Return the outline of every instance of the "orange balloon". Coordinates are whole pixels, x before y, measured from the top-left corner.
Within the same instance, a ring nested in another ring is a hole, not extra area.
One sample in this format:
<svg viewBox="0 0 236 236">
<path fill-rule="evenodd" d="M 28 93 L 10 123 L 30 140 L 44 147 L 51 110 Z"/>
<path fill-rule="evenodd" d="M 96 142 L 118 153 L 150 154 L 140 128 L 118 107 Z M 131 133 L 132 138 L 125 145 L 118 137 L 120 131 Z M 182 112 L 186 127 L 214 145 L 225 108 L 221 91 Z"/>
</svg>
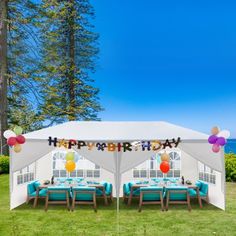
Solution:
<svg viewBox="0 0 236 236">
<path fill-rule="evenodd" d="M 165 161 L 169 162 L 170 160 L 170 158 L 168 154 L 167 153 L 163 153 L 161 156 L 161 160 L 164 161 Z"/>
<path fill-rule="evenodd" d="M 20 143 L 19 145 L 18 143 L 14 145 L 14 151 L 17 153 L 19 153 L 21 150 L 22 149 Z"/>
<path fill-rule="evenodd" d="M 69 161 L 66 161 L 65 167 L 68 172 L 71 172 L 75 170 L 76 166 L 75 162 L 71 160 L 67 160 Z"/>
<path fill-rule="evenodd" d="M 218 127 L 216 126 L 212 128 L 211 131 L 212 135 L 217 135 L 220 131 Z"/>
</svg>

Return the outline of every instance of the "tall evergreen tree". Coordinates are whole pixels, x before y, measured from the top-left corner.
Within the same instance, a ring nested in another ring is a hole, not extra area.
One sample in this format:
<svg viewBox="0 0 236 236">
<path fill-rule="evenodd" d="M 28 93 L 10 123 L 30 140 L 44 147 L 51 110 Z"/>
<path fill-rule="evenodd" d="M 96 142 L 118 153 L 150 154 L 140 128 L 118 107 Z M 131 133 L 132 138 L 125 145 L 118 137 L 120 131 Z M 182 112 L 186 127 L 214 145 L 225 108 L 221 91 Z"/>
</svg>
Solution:
<svg viewBox="0 0 236 236">
<path fill-rule="evenodd" d="M 43 87 L 44 88 L 42 100 L 44 101 L 41 107 L 43 119 L 50 121 L 49 124 L 62 122 L 66 120 L 97 120 L 97 114 L 101 109 L 98 99 L 98 89 L 93 86 L 94 81 L 91 77 L 93 72 L 95 72 L 96 60 L 98 52 L 99 51 L 97 46 L 98 34 L 93 32 L 93 26 L 91 22 L 94 17 L 94 11 L 88 0 L 43 0 L 41 7 L 43 16 L 41 21 L 42 31 L 42 56 L 43 58 L 41 67 L 43 72 L 41 75 Z"/>
<path fill-rule="evenodd" d="M 0 0 L 0 12 L 1 16 L 0 21 L 0 60 L 1 64 L 0 79 L 0 114 L 1 120 L 0 125 L 1 145 L 3 153 L 7 154 L 8 150 L 5 138 L 2 136 L 4 131 L 14 125 L 22 125 L 26 132 L 40 126 L 40 122 L 37 118 L 37 108 L 33 105 L 37 94 L 36 85 L 37 82 L 34 78 L 35 71 L 37 67 L 37 38 L 35 30 L 35 22 L 37 14 L 37 5 L 35 1 L 8 0 Z"/>
<path fill-rule="evenodd" d="M 0 152 L 5 154 L 9 151 L 8 150 L 6 146 L 6 141 L 3 137 L 3 133 L 7 128 L 7 7 L 8 5 L 7 0 L 1 0 L 0 3 L 0 67 L 0 118 L 0 148 L 1 148 Z"/>
</svg>

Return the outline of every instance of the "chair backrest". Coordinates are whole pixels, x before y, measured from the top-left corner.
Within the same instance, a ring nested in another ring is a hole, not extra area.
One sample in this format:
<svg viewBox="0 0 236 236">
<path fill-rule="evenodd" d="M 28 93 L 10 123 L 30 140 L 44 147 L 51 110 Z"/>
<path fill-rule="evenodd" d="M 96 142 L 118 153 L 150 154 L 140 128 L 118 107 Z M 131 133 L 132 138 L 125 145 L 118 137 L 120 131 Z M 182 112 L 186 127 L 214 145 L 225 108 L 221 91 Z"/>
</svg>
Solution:
<svg viewBox="0 0 236 236">
<path fill-rule="evenodd" d="M 48 187 L 48 194 L 49 200 L 54 201 L 65 201 L 70 195 L 71 188 L 69 187 L 62 186 L 59 186 L 55 187 Z"/>
<path fill-rule="evenodd" d="M 72 190 L 72 197 L 76 196 L 75 197 L 75 199 L 78 201 L 89 201 L 93 200 L 93 196 L 96 192 L 96 188 L 95 187 L 79 186 L 77 187 L 73 187 Z"/>
<path fill-rule="evenodd" d="M 188 192 L 188 188 L 183 186 L 170 186 L 166 187 L 166 193 L 167 195 L 169 191 L 169 199 L 175 201 L 185 201 L 187 200 Z"/>
<path fill-rule="evenodd" d="M 160 201 L 161 197 L 161 194 L 163 197 L 163 187 L 149 186 L 147 187 L 141 187 L 140 190 L 141 195 L 142 194 L 144 202 L 145 201 Z"/>
<path fill-rule="evenodd" d="M 128 195 L 130 191 L 129 183 L 124 183 L 123 186 L 123 191 L 125 195 Z"/>
<path fill-rule="evenodd" d="M 110 195 L 112 192 L 112 184 L 111 183 L 107 183 L 106 186 L 105 191 L 107 195 Z"/>
<path fill-rule="evenodd" d="M 199 189 L 202 193 L 207 194 L 208 192 L 208 184 L 206 182 L 198 180 L 197 182 L 200 183 L 200 188 Z"/>
<path fill-rule="evenodd" d="M 34 181 L 32 182 L 27 185 L 27 189 L 28 195 L 30 195 L 36 191 L 38 186 L 41 184 L 37 181 Z"/>
</svg>

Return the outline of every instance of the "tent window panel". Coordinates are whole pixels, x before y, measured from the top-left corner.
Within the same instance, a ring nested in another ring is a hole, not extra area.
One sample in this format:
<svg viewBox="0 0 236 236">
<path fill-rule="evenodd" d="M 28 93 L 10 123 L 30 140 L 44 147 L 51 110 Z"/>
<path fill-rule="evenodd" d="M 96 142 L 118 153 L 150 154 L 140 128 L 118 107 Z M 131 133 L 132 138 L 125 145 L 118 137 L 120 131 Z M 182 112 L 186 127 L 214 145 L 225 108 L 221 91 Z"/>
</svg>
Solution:
<svg viewBox="0 0 236 236">
<path fill-rule="evenodd" d="M 139 178 L 140 177 L 139 174 L 139 170 L 133 170 L 133 177 L 135 178 Z"/>
<path fill-rule="evenodd" d="M 76 170 L 68 174 L 65 169 L 66 156 L 66 152 L 64 151 L 57 151 L 52 154 L 52 161 L 53 175 L 56 177 L 68 177 L 66 176 L 74 177 L 87 178 L 85 177 L 92 178 L 99 178 L 100 176 L 100 166 L 88 160 L 76 153 L 75 152 L 75 157 L 78 157 L 78 161 L 76 164 Z"/>
<path fill-rule="evenodd" d="M 66 170 L 60 170 L 60 177 L 67 177 L 67 175 Z"/>
<path fill-rule="evenodd" d="M 84 171 L 82 170 L 77 170 L 77 177 L 84 177 Z"/>
<path fill-rule="evenodd" d="M 157 177 L 157 171 L 155 170 L 150 170 L 150 178 L 154 178 Z"/>
<path fill-rule="evenodd" d="M 169 177 L 180 177 L 181 159 L 181 155 L 180 151 L 176 149 L 174 152 L 172 149 L 172 151 L 168 153 L 170 157 L 170 171 L 165 176 L 160 170 L 160 164 L 161 154 L 165 151 L 162 151 L 156 154 L 152 155 L 152 157 L 148 160 L 144 162 L 137 166 L 133 170 L 133 178 L 162 178 L 166 176 Z"/>
<path fill-rule="evenodd" d="M 162 178 L 163 177 L 163 173 L 159 170 L 157 170 L 157 176 L 158 178 Z"/>
<path fill-rule="evenodd" d="M 174 170 L 174 177 L 176 178 L 180 177 L 180 170 Z"/>
<path fill-rule="evenodd" d="M 216 175 L 214 171 L 215 170 L 213 170 L 209 167 L 200 162 L 198 164 L 199 176 L 199 180 L 205 181 L 205 182 L 213 184 L 216 184 Z"/>
<path fill-rule="evenodd" d="M 56 177 L 60 177 L 59 170 L 53 170 L 53 176 Z"/>
<path fill-rule="evenodd" d="M 167 177 L 173 177 L 173 170 L 171 170 L 167 173 Z"/>
<path fill-rule="evenodd" d="M 94 173 L 94 178 L 99 178 L 100 176 L 100 170 L 95 170 Z"/>
<path fill-rule="evenodd" d="M 74 171 L 70 173 L 70 177 L 76 177 L 76 171 Z"/>
<path fill-rule="evenodd" d="M 87 177 L 93 177 L 93 173 L 92 170 L 87 170 Z"/>
<path fill-rule="evenodd" d="M 35 164 L 32 164 L 22 169 L 17 172 L 17 185 L 21 185 L 22 184 L 27 183 L 34 180 L 35 178 Z"/>
</svg>

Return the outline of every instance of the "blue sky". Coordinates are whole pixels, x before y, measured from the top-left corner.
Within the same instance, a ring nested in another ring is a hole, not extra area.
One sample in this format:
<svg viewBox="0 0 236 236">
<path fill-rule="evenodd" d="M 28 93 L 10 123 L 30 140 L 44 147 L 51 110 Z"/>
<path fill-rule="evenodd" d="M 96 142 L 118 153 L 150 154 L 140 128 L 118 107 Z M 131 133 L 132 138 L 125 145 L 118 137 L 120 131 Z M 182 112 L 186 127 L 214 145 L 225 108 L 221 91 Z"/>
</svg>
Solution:
<svg viewBox="0 0 236 236">
<path fill-rule="evenodd" d="M 96 29 L 100 34 L 100 58 L 95 76 L 96 84 L 100 89 L 101 102 L 106 111 L 100 113 L 101 120 L 163 120 L 208 133 L 212 126 L 217 125 L 224 129 L 229 129 L 234 137 L 236 137 L 236 19 L 235 11 L 236 7 L 236 1 L 195 1 L 119 0 L 91 0 L 96 12 L 96 18 L 94 22 Z"/>
</svg>

